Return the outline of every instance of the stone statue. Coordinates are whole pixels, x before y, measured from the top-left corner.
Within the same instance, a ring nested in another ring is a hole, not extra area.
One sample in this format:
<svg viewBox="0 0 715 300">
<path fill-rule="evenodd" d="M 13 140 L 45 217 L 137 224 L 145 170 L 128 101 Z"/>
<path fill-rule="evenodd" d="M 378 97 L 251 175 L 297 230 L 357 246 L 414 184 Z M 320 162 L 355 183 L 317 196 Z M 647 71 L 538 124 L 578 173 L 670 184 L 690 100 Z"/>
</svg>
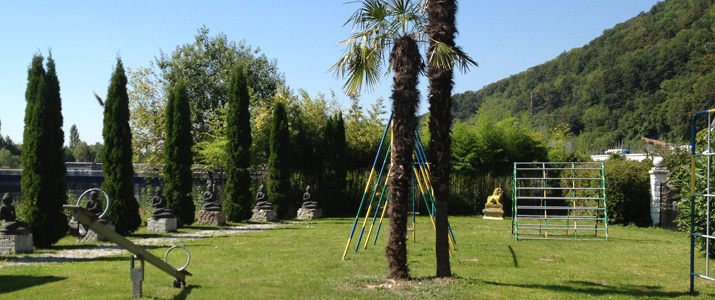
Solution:
<svg viewBox="0 0 715 300">
<path fill-rule="evenodd" d="M 496 188 L 491 196 L 488 197 L 487 202 L 488 203 L 500 204 L 500 199 L 502 198 L 503 190 L 500 188 Z"/>
<path fill-rule="evenodd" d="M 207 189 L 203 194 L 203 205 L 202 210 L 207 211 L 222 211 L 222 208 L 220 203 L 218 203 L 213 192 L 213 184 L 208 184 Z"/>
<path fill-rule="evenodd" d="M 492 195 L 488 197 L 485 207 L 482 211 L 484 213 L 483 218 L 486 219 L 498 220 L 502 220 L 504 215 L 503 206 L 500 202 L 504 191 L 500 188 L 495 188 L 495 189 Z"/>
<path fill-rule="evenodd" d="M 266 189 L 264 185 L 261 185 L 257 194 L 256 195 L 256 204 L 255 208 L 259 210 L 272 210 L 273 208 L 273 204 L 267 200 Z"/>
<path fill-rule="evenodd" d="M 19 234 L 24 234 L 28 233 L 28 224 L 24 222 L 20 221 L 16 219 L 16 212 L 14 207 L 12 204 L 13 198 L 9 193 L 5 193 L 2 199 L 3 204 L 0 208 L 0 219 L 3 219 L 2 224 L 0 228 L 0 234 L 14 235 Z"/>
<path fill-rule="evenodd" d="M 103 212 L 103 208 L 102 203 L 99 199 L 98 201 L 99 192 L 96 190 L 92 190 L 89 195 L 89 199 L 86 203 L 85 207 L 88 211 L 92 212 L 95 216 L 99 217 Z"/>
<path fill-rule="evenodd" d="M 156 219 L 163 218 L 174 218 L 174 213 L 172 209 L 166 208 L 167 203 L 166 202 L 166 198 L 162 195 L 163 191 L 163 187 L 156 187 L 156 193 L 152 200 L 152 205 L 155 209 L 152 213 L 151 217 Z"/>
<path fill-rule="evenodd" d="M 318 202 L 315 201 L 311 201 L 310 187 L 309 184 L 306 188 L 305 192 L 303 195 L 303 201 L 302 208 L 309 209 L 314 209 L 318 208 Z"/>
</svg>

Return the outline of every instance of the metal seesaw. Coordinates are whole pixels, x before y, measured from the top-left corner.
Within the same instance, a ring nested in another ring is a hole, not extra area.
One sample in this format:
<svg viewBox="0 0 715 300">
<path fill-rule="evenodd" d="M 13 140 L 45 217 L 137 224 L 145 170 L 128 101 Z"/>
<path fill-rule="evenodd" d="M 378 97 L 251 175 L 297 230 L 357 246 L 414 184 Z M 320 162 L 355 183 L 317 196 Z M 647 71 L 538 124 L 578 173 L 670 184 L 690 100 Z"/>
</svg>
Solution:
<svg viewBox="0 0 715 300">
<path fill-rule="evenodd" d="M 185 246 L 181 245 L 172 247 L 167 251 L 163 260 L 155 256 L 139 246 L 133 243 L 113 230 L 101 223 L 98 217 L 93 213 L 78 205 L 63 205 L 64 208 L 72 211 L 73 218 L 90 229 L 112 242 L 132 253 L 131 259 L 130 270 L 131 278 L 133 282 L 133 297 L 141 297 L 142 282 L 144 278 L 144 262 L 145 260 L 174 278 L 173 286 L 179 288 L 185 288 L 186 284 L 184 277 L 193 275 L 185 269 L 190 264 L 191 257 L 190 252 Z M 182 248 L 187 252 L 188 256 L 186 264 L 182 267 L 177 269 L 173 267 L 166 262 L 169 252 L 177 248 Z M 139 267 L 135 269 L 135 260 L 139 260 Z"/>
</svg>

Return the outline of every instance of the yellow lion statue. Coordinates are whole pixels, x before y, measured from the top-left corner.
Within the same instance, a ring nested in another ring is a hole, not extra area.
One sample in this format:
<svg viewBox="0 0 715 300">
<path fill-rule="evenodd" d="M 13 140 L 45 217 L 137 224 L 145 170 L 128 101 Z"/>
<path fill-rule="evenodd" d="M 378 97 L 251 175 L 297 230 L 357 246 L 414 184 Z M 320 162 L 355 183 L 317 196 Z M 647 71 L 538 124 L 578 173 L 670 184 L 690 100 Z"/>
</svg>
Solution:
<svg viewBox="0 0 715 300">
<path fill-rule="evenodd" d="M 491 203 L 500 204 L 500 200 L 502 196 L 503 192 L 504 191 L 500 188 L 496 188 L 493 193 L 493 195 L 489 196 L 487 200 L 487 203 Z"/>
</svg>

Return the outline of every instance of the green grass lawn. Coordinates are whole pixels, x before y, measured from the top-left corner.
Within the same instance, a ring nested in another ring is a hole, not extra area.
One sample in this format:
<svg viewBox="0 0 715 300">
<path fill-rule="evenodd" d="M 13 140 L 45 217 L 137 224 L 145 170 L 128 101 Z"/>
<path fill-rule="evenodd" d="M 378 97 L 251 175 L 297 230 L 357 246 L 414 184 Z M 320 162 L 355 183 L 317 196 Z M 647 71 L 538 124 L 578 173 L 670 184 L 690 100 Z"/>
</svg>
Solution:
<svg viewBox="0 0 715 300">
<path fill-rule="evenodd" d="M 187 288 L 183 290 L 172 288 L 172 277 L 147 264 L 143 286 L 144 297 L 150 299 L 459 299 L 578 299 L 591 297 L 612 299 L 653 298 L 707 299 L 715 296 L 715 283 L 696 278 L 697 296 L 688 295 L 689 243 L 688 234 L 658 229 L 609 226 L 610 241 L 514 241 L 509 220 L 498 221 L 484 220 L 479 217 L 449 217 L 458 244 L 452 260 L 453 280 L 435 280 L 434 235 L 429 219 L 419 216 L 415 240 L 410 236 L 408 251 L 411 282 L 390 288 L 378 285 L 386 272 L 384 248 L 388 227 L 384 224 L 377 245 L 361 246 L 357 254 L 353 252 L 361 221 L 346 260 L 340 260 L 354 219 L 324 219 L 304 224 L 281 226 L 275 230 L 185 241 L 192 254 L 191 264 L 187 269 L 194 275 L 187 278 Z M 131 299 L 132 286 L 129 275 L 129 254 L 70 262 L 4 266 L 0 268 L 0 299 Z M 72 238 L 65 238 L 57 246 L 62 249 L 77 247 Z M 179 266 L 184 263 L 181 251 L 176 251 L 170 261 Z M 163 257 L 168 247 L 147 247 L 157 256 Z M 185 232 L 200 230 L 205 227 L 197 226 L 179 230 Z M 42 250 L 28 256 L 34 256 L 56 250 Z M 698 255 L 701 267 L 698 271 L 704 272 L 702 255 Z M 147 237 L 146 232 L 139 231 L 137 237 Z M 13 256 L 0 256 L 0 260 L 6 260 Z"/>
</svg>

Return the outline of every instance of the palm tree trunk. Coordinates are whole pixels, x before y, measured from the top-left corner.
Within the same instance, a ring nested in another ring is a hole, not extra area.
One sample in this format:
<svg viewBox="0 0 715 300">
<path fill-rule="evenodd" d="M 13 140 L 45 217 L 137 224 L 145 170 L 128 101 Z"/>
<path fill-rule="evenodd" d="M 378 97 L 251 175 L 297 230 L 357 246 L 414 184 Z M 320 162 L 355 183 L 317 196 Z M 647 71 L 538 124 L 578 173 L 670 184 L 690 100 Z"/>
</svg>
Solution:
<svg viewBox="0 0 715 300">
<path fill-rule="evenodd" d="M 452 102 L 453 72 L 452 68 L 437 68 L 430 64 L 428 70 L 428 76 L 430 83 L 429 91 L 430 115 L 429 127 L 431 135 L 430 148 L 430 160 L 433 164 L 431 176 L 436 205 L 435 221 L 436 229 L 436 262 L 437 268 L 436 277 L 451 277 L 451 272 L 449 252 L 448 213 L 448 200 L 450 196 L 451 166 L 451 142 L 450 129 L 452 122 L 451 108 Z M 455 46 L 454 39 L 456 33 L 455 18 L 457 5 L 456 0 L 430 0 L 427 5 L 428 23 L 426 30 L 430 38 L 430 44 L 429 57 L 434 48 L 433 40 L 441 42 L 451 47 Z"/>
<path fill-rule="evenodd" d="M 407 266 L 406 236 L 407 232 L 407 209 L 411 193 L 410 187 L 412 175 L 412 153 L 414 149 L 415 138 L 414 133 L 417 122 L 415 116 L 419 100 L 419 93 L 417 89 L 418 76 L 423 68 L 423 64 L 416 41 L 410 35 L 405 35 L 396 40 L 390 56 L 394 72 L 392 96 L 393 103 L 392 148 L 391 152 L 389 213 L 390 217 L 390 229 L 386 251 L 386 255 L 388 262 L 388 273 L 385 279 L 402 280 L 409 280 L 409 270 Z"/>
</svg>

